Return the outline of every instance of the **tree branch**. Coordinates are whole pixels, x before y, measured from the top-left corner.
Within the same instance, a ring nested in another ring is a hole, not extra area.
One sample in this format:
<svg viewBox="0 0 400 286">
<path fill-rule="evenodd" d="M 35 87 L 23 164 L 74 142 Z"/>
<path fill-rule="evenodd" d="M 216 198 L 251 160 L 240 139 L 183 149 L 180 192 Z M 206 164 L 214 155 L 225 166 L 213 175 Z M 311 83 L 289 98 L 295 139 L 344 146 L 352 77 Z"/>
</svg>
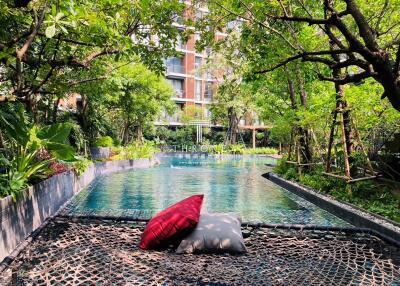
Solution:
<svg viewBox="0 0 400 286">
<path fill-rule="evenodd" d="M 67 38 L 60 38 L 61 41 L 70 43 L 83 46 L 95 47 L 96 45 L 91 43 L 83 42 L 84 41 L 75 40 Z M 42 37 L 46 37 L 45 34 L 38 32 L 40 33 L 36 34 Z"/>
<path fill-rule="evenodd" d="M 299 59 L 303 59 L 305 61 L 312 61 L 316 62 L 316 61 L 330 65 L 331 64 L 335 64 L 335 62 L 331 61 L 327 60 L 329 59 L 319 58 L 314 57 L 312 56 L 328 55 L 332 55 L 347 54 L 351 51 L 347 50 L 326 50 L 326 51 L 304 52 L 298 54 L 294 56 L 288 58 L 284 61 L 280 63 L 269 69 L 267 69 L 255 72 L 257 74 L 267 73 L 286 65 L 291 62 Z"/>
<path fill-rule="evenodd" d="M 318 74 L 318 77 L 320 80 L 333 82 L 338 84 L 343 85 L 350 83 L 356 83 L 361 81 L 364 79 L 375 76 L 376 74 L 377 73 L 372 73 L 368 71 L 366 71 L 361 73 L 353 75 L 347 75 L 344 77 L 343 78 L 327 77 L 321 74 Z"/>
<path fill-rule="evenodd" d="M 376 41 L 375 35 L 364 16 L 361 12 L 357 6 L 357 5 L 354 0 L 345 0 L 345 1 L 347 5 L 347 9 L 350 13 L 355 21 L 358 27 L 360 34 L 360 35 L 363 39 L 367 47 L 372 51 L 378 51 L 379 47 Z"/>
<path fill-rule="evenodd" d="M 316 19 L 309 17 L 300 17 L 282 16 L 276 16 L 268 14 L 266 14 L 266 16 L 272 19 L 279 20 L 295 22 L 303 22 L 307 23 L 311 25 L 316 25 L 323 24 L 321 25 L 330 24 L 332 20 L 330 19 Z"/>
<path fill-rule="evenodd" d="M 354 58 L 350 58 L 350 59 L 340 62 L 335 63 L 334 65 L 330 66 L 332 69 L 336 69 L 345 68 L 351 66 L 357 66 L 365 70 L 368 70 L 368 66 L 369 66 L 368 62 L 365 61 L 360 59 Z"/>
<path fill-rule="evenodd" d="M 46 3 L 43 9 L 39 18 L 36 23 L 33 27 L 23 46 L 16 52 L 17 59 L 22 60 L 23 57 L 27 51 L 29 47 L 33 41 L 37 34 L 39 29 L 43 22 L 47 3 Z"/>
</svg>

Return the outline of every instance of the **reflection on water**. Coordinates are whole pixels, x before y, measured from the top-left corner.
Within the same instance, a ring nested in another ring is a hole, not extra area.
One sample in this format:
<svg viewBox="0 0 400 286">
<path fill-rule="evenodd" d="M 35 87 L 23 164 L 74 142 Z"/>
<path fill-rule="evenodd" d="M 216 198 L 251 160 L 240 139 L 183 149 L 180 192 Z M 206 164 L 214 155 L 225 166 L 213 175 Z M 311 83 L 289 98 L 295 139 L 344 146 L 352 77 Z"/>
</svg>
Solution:
<svg viewBox="0 0 400 286">
<path fill-rule="evenodd" d="M 74 212 L 93 210 L 97 212 L 115 210 L 148 210 L 153 214 L 184 198 L 194 194 L 205 194 L 205 199 L 203 209 L 208 211 L 229 212 L 235 212 L 240 213 L 244 221 L 260 221 L 270 223 L 287 223 L 333 225 L 346 225 L 343 221 L 309 203 L 260 176 L 267 171 L 265 165 L 271 159 L 263 158 L 253 158 L 222 160 L 212 158 L 204 159 L 193 158 L 163 157 L 160 166 L 148 169 L 132 170 L 99 177 L 85 190 L 81 192 L 76 200 Z"/>
</svg>

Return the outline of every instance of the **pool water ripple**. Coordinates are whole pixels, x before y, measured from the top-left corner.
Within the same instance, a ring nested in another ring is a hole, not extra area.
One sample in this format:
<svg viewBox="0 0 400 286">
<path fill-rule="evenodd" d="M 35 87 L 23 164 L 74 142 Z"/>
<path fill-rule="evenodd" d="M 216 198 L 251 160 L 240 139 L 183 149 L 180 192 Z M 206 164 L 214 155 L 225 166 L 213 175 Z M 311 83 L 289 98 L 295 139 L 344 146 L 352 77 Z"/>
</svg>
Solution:
<svg viewBox="0 0 400 286">
<path fill-rule="evenodd" d="M 260 176 L 268 170 L 265 164 L 271 163 L 271 159 L 264 157 L 240 157 L 235 159 L 201 158 L 186 158 L 169 156 L 161 158 L 161 165 L 152 168 L 131 170 L 97 177 L 90 185 L 76 196 L 66 208 L 66 212 L 70 215 L 100 215 L 120 217 L 129 216 L 147 218 L 159 211 L 188 196 L 201 193 L 205 195 L 203 210 L 219 212 L 235 212 L 240 214 L 244 222 L 258 222 L 282 224 L 311 224 L 331 226 L 349 226 L 346 222 Z"/>
</svg>

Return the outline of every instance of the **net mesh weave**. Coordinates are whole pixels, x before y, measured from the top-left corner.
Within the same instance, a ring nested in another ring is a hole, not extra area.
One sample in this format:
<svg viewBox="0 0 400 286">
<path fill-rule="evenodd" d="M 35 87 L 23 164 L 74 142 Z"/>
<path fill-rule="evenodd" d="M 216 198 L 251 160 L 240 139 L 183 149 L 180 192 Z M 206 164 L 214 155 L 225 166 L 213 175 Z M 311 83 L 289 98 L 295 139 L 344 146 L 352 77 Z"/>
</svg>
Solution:
<svg viewBox="0 0 400 286">
<path fill-rule="evenodd" d="M 299 230 L 287 229 L 274 229 L 263 227 L 243 227 L 248 254 L 243 255 L 213 254 L 189 255 L 177 255 L 172 248 L 162 251 L 143 251 L 137 248 L 144 227 L 144 223 L 115 223 L 96 221 L 81 221 L 59 220 L 52 220 L 12 263 L 8 269 L 0 274 L 0 285 L 9 285 L 13 283 L 19 285 L 400 285 L 400 252 L 397 247 L 387 244 L 371 234 L 336 231 Z"/>
</svg>

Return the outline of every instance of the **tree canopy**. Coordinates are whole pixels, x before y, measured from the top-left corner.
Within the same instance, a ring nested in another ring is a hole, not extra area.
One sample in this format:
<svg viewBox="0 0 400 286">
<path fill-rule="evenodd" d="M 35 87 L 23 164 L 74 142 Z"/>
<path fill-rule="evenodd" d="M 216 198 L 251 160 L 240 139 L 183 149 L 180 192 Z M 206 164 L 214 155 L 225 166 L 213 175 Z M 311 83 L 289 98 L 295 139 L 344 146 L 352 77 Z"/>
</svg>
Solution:
<svg viewBox="0 0 400 286">
<path fill-rule="evenodd" d="M 16 96 L 18 100 L 26 102 L 30 105 L 34 104 L 33 100 L 39 96 L 44 97 L 62 93 L 73 85 L 90 80 L 85 78 L 76 78 L 76 72 L 90 69 L 94 63 L 104 60 L 129 61 L 137 58 L 153 70 L 160 72 L 163 68 L 162 58 L 175 53 L 176 40 L 181 31 L 171 23 L 182 13 L 184 6 L 179 0 L 165 1 L 132 0 L 128 1 L 61 1 L 19 1 L 7 0 L 0 2 L 0 63 L 2 63 L 1 78 L 3 85 L 7 84 L 10 95 Z M 95 77 L 102 77 L 110 73 L 115 66 L 111 66 Z M 2 97 L 3 102 L 8 98 Z"/>
<path fill-rule="evenodd" d="M 354 83 L 358 84 L 371 77 L 383 87 L 382 98 L 387 98 L 395 109 L 400 110 L 400 16 L 397 10 L 400 4 L 399 0 L 361 1 L 352 0 L 338 1 L 329 0 L 323 1 L 283 1 L 213 0 L 208 2 L 211 14 L 207 22 L 199 25 L 205 27 L 212 27 L 208 32 L 220 31 L 230 22 L 240 20 L 244 42 L 243 47 L 253 59 L 253 74 L 263 74 L 281 68 L 291 62 L 298 61 L 314 63 L 314 72 L 319 79 L 340 84 Z M 211 40 L 212 36 L 203 37 L 204 42 Z"/>
</svg>

